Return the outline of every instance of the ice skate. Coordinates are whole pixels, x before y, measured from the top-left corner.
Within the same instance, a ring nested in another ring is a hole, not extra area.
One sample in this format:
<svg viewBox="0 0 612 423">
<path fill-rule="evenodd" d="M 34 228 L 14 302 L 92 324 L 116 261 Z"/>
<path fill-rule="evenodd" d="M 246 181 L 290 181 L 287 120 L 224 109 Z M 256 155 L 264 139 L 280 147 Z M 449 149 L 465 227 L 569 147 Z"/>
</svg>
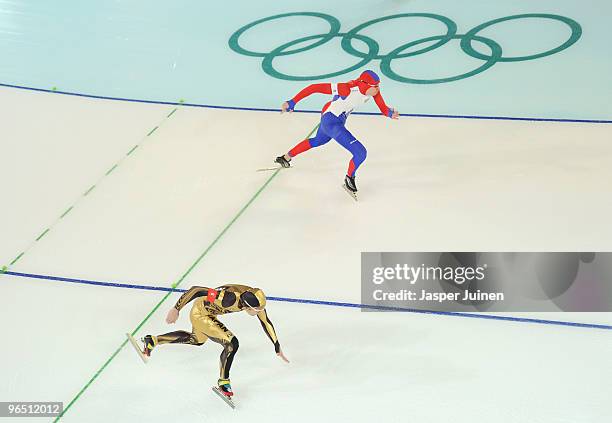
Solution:
<svg viewBox="0 0 612 423">
<path fill-rule="evenodd" d="M 154 343 L 153 339 L 151 335 L 147 335 L 143 338 L 141 338 L 141 342 L 143 342 L 143 347 L 142 351 L 143 353 L 146 357 L 150 357 L 152 349 L 154 348 Z"/>
<path fill-rule="evenodd" d="M 355 201 L 357 201 L 357 189 L 354 176 L 352 177 L 347 175 L 344 181 L 343 188 L 352 196 Z"/>
<path fill-rule="evenodd" d="M 233 395 L 229 379 L 218 379 L 218 386 L 212 388 L 213 391 L 221 398 L 233 409 L 235 406 L 232 399 Z"/>
<path fill-rule="evenodd" d="M 281 169 L 291 168 L 290 161 L 285 158 L 284 155 L 283 155 L 276 157 L 275 162 L 280 166 L 274 166 L 257 169 L 257 171 L 269 171 Z"/>
<path fill-rule="evenodd" d="M 141 359 L 146 364 L 150 355 L 151 351 L 153 347 L 153 341 L 150 335 L 145 336 L 141 341 L 143 342 L 143 348 L 141 349 L 137 342 L 131 334 L 127 333 L 126 335 L 130 343 Z"/>
<path fill-rule="evenodd" d="M 231 386 L 230 381 L 229 379 L 219 379 L 218 382 L 218 387 L 221 392 L 222 393 L 226 396 L 232 398 L 233 394 Z"/>
<path fill-rule="evenodd" d="M 280 155 L 282 156 L 278 156 L 275 160 L 275 162 L 279 164 L 284 168 L 288 168 L 292 165 L 290 165 L 290 160 L 287 160 L 284 155 Z"/>
</svg>

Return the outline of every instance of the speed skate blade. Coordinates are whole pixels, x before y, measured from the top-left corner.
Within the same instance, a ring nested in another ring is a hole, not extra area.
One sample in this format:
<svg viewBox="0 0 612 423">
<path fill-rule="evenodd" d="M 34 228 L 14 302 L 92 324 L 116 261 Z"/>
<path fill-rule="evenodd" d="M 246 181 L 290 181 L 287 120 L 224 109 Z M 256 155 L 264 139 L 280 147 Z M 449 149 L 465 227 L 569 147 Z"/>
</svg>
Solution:
<svg viewBox="0 0 612 423">
<path fill-rule="evenodd" d="M 212 389 L 225 403 L 233 409 L 235 409 L 235 405 L 232 400 L 222 393 L 218 387 L 213 386 Z"/>
<path fill-rule="evenodd" d="M 346 187 L 346 185 L 342 185 L 343 189 L 356 201 L 358 201 L 356 193 L 353 192 Z"/>
<path fill-rule="evenodd" d="M 285 168 L 281 166 L 274 166 L 276 167 L 272 167 L 260 168 L 255 171 L 259 172 L 266 171 L 270 171 L 282 169 L 289 169 L 292 167 L 286 168 Z"/>
<path fill-rule="evenodd" d="M 148 358 L 142 351 L 138 345 L 136 341 L 132 336 L 131 334 L 127 333 L 126 334 L 126 335 L 131 344 L 137 353 L 145 364 L 147 363 Z"/>
</svg>

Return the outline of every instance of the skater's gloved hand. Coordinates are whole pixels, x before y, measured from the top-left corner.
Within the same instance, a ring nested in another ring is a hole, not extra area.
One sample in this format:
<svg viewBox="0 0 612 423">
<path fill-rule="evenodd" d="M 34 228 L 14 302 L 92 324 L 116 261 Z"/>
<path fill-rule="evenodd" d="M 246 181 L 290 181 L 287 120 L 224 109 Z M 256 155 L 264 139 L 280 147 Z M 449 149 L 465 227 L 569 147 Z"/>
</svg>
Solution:
<svg viewBox="0 0 612 423">
<path fill-rule="evenodd" d="M 397 109 L 390 108 L 388 117 L 389 117 L 396 120 L 399 119 L 399 111 L 395 110 Z"/>
<path fill-rule="evenodd" d="M 283 353 L 282 350 L 278 350 L 280 351 L 277 353 L 277 357 L 278 355 L 284 362 L 289 363 L 289 361 Z"/>
<path fill-rule="evenodd" d="M 174 307 L 169 310 L 166 318 L 166 322 L 169 324 L 172 324 L 176 322 L 179 316 L 179 311 L 175 308 Z"/>
<path fill-rule="evenodd" d="M 293 112 L 295 107 L 295 103 L 293 100 L 289 100 L 285 102 L 284 102 L 281 107 L 281 113 L 288 112 Z"/>
</svg>

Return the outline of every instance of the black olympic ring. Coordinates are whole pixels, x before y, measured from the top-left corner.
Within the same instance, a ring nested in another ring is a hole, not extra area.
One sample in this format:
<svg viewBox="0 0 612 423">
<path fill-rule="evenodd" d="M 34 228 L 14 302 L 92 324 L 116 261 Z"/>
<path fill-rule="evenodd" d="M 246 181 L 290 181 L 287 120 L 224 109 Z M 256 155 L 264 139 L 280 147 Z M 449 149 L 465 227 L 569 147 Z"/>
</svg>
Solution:
<svg viewBox="0 0 612 423">
<path fill-rule="evenodd" d="M 457 24 L 446 16 L 429 13 L 404 13 L 377 18 L 361 24 L 347 32 L 340 32 L 341 22 L 336 18 L 327 14 L 316 12 L 293 12 L 271 16 L 254 21 L 242 27 L 232 34 L 228 42 L 230 48 L 240 54 L 253 57 L 262 57 L 262 69 L 266 74 L 279 79 L 297 81 L 303 81 L 330 78 L 354 71 L 365 66 L 372 60 L 380 60 L 380 71 L 389 78 L 400 82 L 419 84 L 431 84 L 455 81 L 467 78 L 483 72 L 498 62 L 513 62 L 533 60 L 557 53 L 568 48 L 577 42 L 583 33 L 579 23 L 570 18 L 558 15 L 537 13 L 514 15 L 495 19 L 476 26 L 464 34 L 457 34 Z M 526 56 L 508 57 L 503 56 L 502 47 L 494 40 L 476 34 L 489 27 L 502 22 L 526 18 L 535 18 L 555 20 L 565 24 L 572 30 L 569 38 L 562 44 L 546 51 Z M 434 79 L 415 79 L 400 75 L 392 70 L 391 63 L 394 59 L 411 57 L 425 53 L 447 44 L 450 40 L 459 40 L 462 51 L 473 58 L 485 61 L 484 64 L 473 70 L 456 76 Z M 305 36 L 285 43 L 268 52 L 259 52 L 246 49 L 239 44 L 240 37 L 248 30 L 262 23 L 293 16 L 303 16 L 319 18 L 327 22 L 330 28 L 328 33 Z M 361 59 L 358 63 L 347 68 L 321 75 L 302 76 L 283 74 L 275 68 L 273 62 L 276 57 L 298 54 L 322 45 L 337 37 L 341 37 L 341 47 L 346 53 Z M 379 54 L 380 48 L 378 42 L 368 36 L 358 33 L 367 27 L 383 21 L 400 18 L 413 18 L 416 17 L 437 20 L 446 26 L 446 34 L 432 36 L 410 41 L 397 47 L 386 54 Z M 474 41 L 484 44 L 490 51 L 488 55 L 474 49 L 472 45 Z M 367 45 L 367 53 L 356 49 L 352 43 L 355 38 Z M 426 46 L 416 50 L 404 51 L 422 44 Z M 310 41 L 315 41 L 304 46 L 291 49 L 293 47 Z"/>
</svg>

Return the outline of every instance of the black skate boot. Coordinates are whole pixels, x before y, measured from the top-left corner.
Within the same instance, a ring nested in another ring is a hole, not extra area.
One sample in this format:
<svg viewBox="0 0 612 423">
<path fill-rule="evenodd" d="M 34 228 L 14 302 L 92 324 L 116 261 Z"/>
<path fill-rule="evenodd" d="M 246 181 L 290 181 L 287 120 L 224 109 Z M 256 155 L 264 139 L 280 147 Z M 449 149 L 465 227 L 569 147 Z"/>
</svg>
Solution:
<svg viewBox="0 0 612 423">
<path fill-rule="evenodd" d="M 355 193 L 358 191 L 356 185 L 355 179 L 354 175 L 353 177 L 347 175 L 345 178 L 345 185 L 347 188 L 349 190 L 354 193 Z"/>
<path fill-rule="evenodd" d="M 278 156 L 275 160 L 275 162 L 279 164 L 284 168 L 288 168 L 292 165 L 290 165 L 290 160 L 287 160 L 284 155 L 280 155 L 282 156 Z"/>
<path fill-rule="evenodd" d="M 145 337 L 140 340 L 143 342 L 143 348 L 142 352 L 145 356 L 150 357 L 152 349 L 154 348 L 155 344 L 153 339 L 151 335 L 146 335 Z"/>
<path fill-rule="evenodd" d="M 219 379 L 218 382 L 218 387 L 222 394 L 231 399 L 233 395 L 229 379 Z"/>
<path fill-rule="evenodd" d="M 344 182 L 343 188 L 357 201 L 357 188 L 354 175 L 353 177 L 346 175 Z"/>
</svg>

